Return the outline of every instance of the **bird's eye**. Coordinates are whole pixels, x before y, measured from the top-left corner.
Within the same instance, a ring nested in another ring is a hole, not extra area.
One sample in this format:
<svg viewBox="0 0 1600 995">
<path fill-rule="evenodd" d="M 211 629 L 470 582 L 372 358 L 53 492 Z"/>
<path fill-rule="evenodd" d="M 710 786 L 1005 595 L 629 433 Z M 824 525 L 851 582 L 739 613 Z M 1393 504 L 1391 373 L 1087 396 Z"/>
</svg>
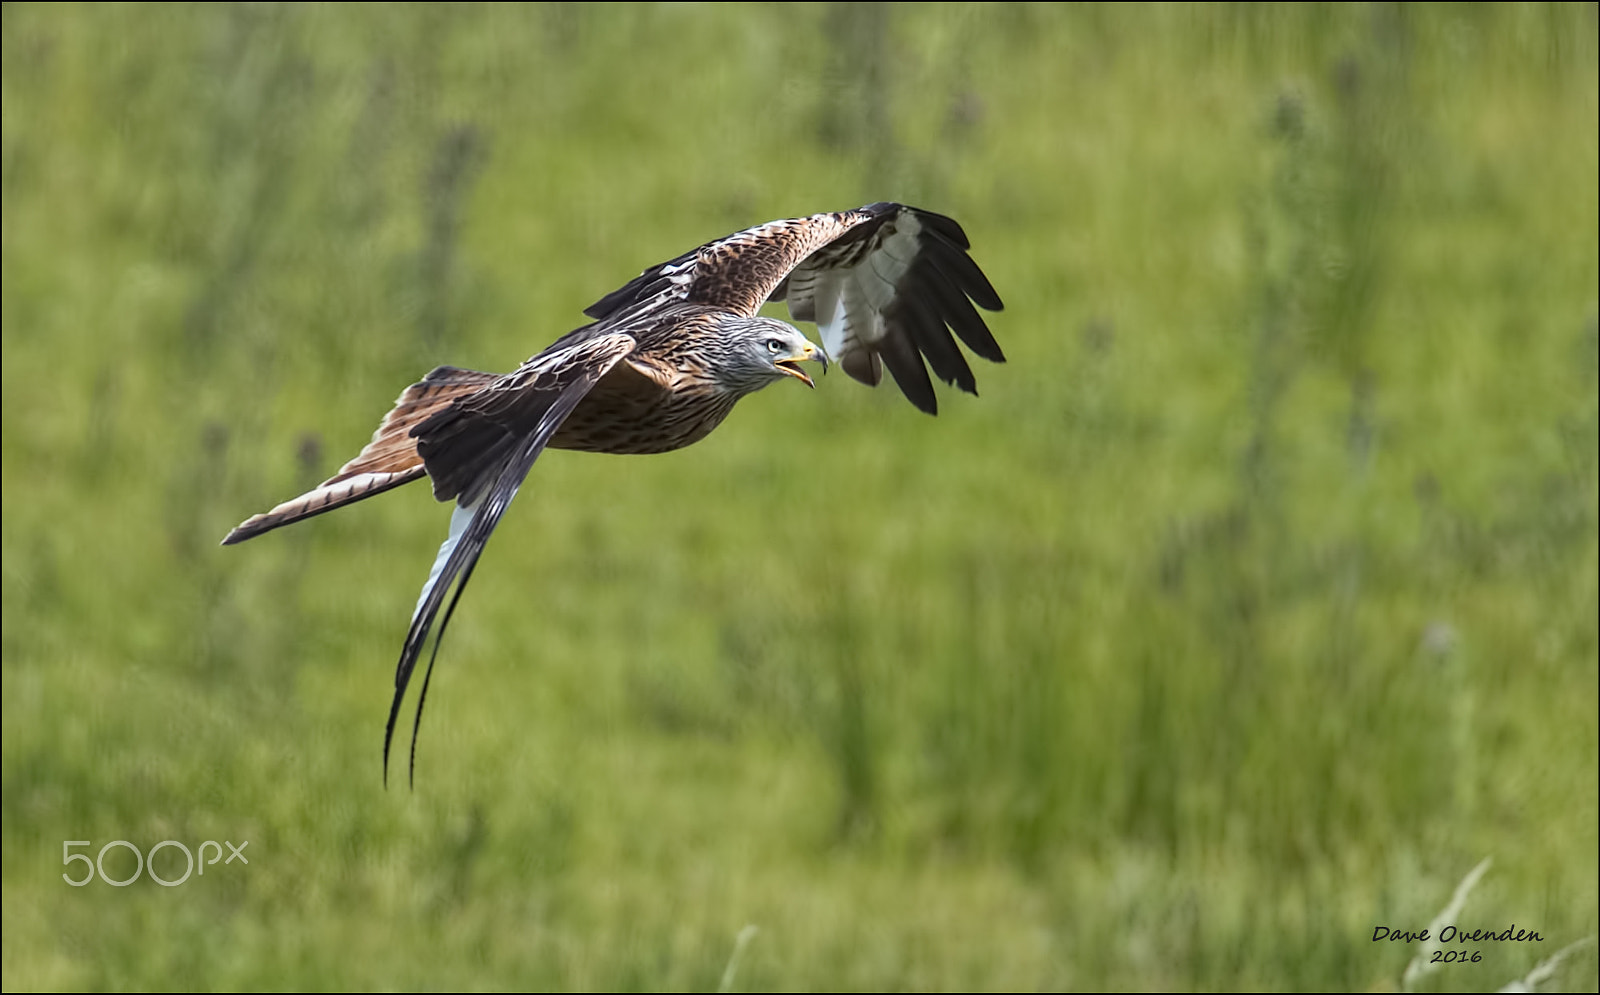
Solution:
<svg viewBox="0 0 1600 995">
<path fill-rule="evenodd" d="M 766 345 L 770 353 L 777 354 L 783 351 L 784 346 L 782 341 L 775 338 L 767 339 Z"/>
</svg>

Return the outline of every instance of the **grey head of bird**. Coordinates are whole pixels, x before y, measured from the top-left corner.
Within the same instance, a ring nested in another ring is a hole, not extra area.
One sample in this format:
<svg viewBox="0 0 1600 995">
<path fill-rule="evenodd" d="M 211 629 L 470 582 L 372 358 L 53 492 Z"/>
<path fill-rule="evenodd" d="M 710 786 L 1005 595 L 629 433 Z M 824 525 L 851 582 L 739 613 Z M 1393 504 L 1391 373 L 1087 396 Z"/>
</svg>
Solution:
<svg viewBox="0 0 1600 995">
<path fill-rule="evenodd" d="M 787 377 L 795 378 L 809 386 L 814 386 L 812 379 L 799 367 L 801 362 L 818 361 L 826 371 L 828 360 L 825 350 L 810 341 L 796 328 L 780 320 L 763 317 L 730 316 L 719 322 L 720 339 L 715 374 L 720 387 L 742 395 L 753 392 Z"/>
</svg>

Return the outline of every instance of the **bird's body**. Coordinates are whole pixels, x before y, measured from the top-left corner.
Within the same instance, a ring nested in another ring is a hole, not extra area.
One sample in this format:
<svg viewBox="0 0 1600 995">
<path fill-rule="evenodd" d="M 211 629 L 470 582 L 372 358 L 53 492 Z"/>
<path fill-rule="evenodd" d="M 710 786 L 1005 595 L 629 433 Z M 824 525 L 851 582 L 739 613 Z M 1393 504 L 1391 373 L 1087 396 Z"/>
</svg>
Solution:
<svg viewBox="0 0 1600 995">
<path fill-rule="evenodd" d="M 501 375 L 441 366 L 404 391 L 362 452 L 322 485 L 240 525 L 223 542 L 228 545 L 428 476 L 437 500 L 457 502 L 450 530 L 421 594 L 399 662 L 384 751 L 385 771 L 396 718 L 414 668 L 449 589 L 455 592 L 439 629 L 441 635 L 487 539 L 540 452 L 547 447 L 620 454 L 660 453 L 696 443 L 716 428 L 741 398 L 785 377 L 813 384 L 797 363 L 834 358 L 854 378 L 875 386 L 887 365 L 902 391 L 920 409 L 934 414 L 936 403 L 924 358 L 940 378 L 975 394 L 973 376 L 951 332 L 980 356 L 1001 362 L 1004 357 L 972 304 L 999 311 L 1001 302 L 970 256 L 965 235 L 953 220 L 903 205 L 879 203 L 851 211 L 770 222 L 713 242 L 650 269 L 585 311 L 594 321 L 563 336 L 511 373 Z M 792 317 L 817 323 L 828 351 L 820 350 L 789 324 L 756 315 L 768 300 L 787 300 Z M 426 678 L 417 707 L 417 723 L 427 691 Z"/>
<path fill-rule="evenodd" d="M 684 355 L 684 344 L 706 334 L 714 335 L 714 316 L 708 314 L 673 315 L 671 322 L 660 326 L 667 334 L 638 334 L 636 351 L 602 378 L 551 438 L 551 448 L 618 454 L 650 454 L 676 450 L 705 438 L 726 416 L 743 393 L 719 386 L 703 365 Z"/>
</svg>

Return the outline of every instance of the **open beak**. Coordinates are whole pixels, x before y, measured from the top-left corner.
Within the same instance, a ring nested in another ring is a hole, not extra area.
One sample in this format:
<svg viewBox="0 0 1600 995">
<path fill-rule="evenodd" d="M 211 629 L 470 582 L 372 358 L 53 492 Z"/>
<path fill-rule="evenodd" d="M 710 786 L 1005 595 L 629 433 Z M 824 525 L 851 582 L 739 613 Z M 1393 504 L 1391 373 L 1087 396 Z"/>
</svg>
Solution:
<svg viewBox="0 0 1600 995">
<path fill-rule="evenodd" d="M 819 346 L 807 341 L 802 352 L 796 356 L 774 362 L 775 367 L 785 374 L 793 377 L 814 388 L 814 381 L 800 368 L 799 363 L 805 361 L 815 361 L 821 363 L 825 374 L 829 363 L 827 353 Z"/>
</svg>

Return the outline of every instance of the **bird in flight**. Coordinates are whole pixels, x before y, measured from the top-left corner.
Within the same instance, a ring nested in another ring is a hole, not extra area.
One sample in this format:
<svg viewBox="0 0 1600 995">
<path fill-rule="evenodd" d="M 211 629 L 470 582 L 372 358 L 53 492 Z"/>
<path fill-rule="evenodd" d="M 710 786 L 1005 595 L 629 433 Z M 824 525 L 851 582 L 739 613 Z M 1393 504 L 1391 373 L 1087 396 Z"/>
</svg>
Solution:
<svg viewBox="0 0 1600 995">
<path fill-rule="evenodd" d="M 440 639 L 490 535 L 541 452 L 547 448 L 621 454 L 663 453 L 700 441 L 722 421 L 740 398 L 788 377 L 815 386 L 799 363 L 835 361 L 852 378 L 875 387 L 886 368 L 911 404 L 931 415 L 938 407 L 927 367 L 940 379 L 975 395 L 975 380 L 957 340 L 981 358 L 1003 363 L 1004 355 L 974 306 L 999 312 L 1003 302 L 968 253 L 969 241 L 959 224 L 946 216 L 895 203 L 875 203 L 858 209 L 769 222 L 713 241 L 644 272 L 584 311 L 592 321 L 563 336 L 507 375 L 440 366 L 403 392 L 360 454 L 319 487 L 243 522 L 222 541 L 227 546 L 426 477 L 438 502 L 455 501 L 449 531 L 422 590 L 400 655 L 384 744 L 385 781 L 396 722 L 414 670 L 436 620 L 439 625 L 414 716 L 408 773 L 414 777 L 416 737 Z M 757 315 L 765 301 L 786 301 L 792 319 L 816 323 L 824 347 L 820 348 L 786 322 Z"/>
</svg>

